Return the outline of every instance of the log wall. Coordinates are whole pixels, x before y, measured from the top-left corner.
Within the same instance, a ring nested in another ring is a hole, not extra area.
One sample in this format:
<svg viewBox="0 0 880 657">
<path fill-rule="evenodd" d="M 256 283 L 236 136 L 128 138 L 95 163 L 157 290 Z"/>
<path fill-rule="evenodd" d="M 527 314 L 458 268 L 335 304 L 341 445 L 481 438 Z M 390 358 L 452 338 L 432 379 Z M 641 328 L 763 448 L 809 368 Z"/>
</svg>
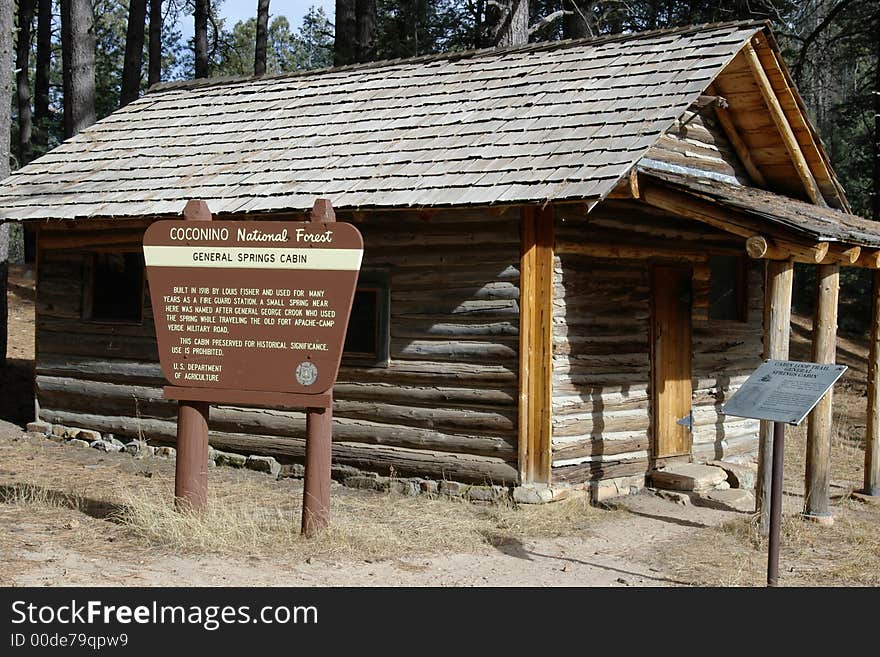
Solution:
<svg viewBox="0 0 880 657">
<path fill-rule="evenodd" d="M 762 351 L 762 281 L 760 263 L 748 263 L 748 312 L 746 322 L 708 319 L 709 272 L 708 253 L 745 254 L 743 241 L 704 225 L 668 216 L 637 203 L 607 201 L 587 216 L 581 209 L 558 210 L 554 275 L 553 480 L 575 482 L 646 473 L 651 464 L 651 376 L 650 353 L 651 300 L 649 280 L 651 253 L 669 253 L 672 243 L 680 259 L 693 265 L 693 455 L 702 461 L 755 450 L 759 423 L 721 416 L 718 411 L 723 400 L 735 391 L 760 360 Z"/>
<path fill-rule="evenodd" d="M 385 270 L 391 278 L 390 364 L 386 367 L 343 366 L 334 393 L 334 461 L 399 475 L 421 475 L 475 482 L 515 483 L 517 478 L 517 391 L 519 308 L 519 214 L 475 210 L 431 213 L 402 212 L 338 217 L 357 224 L 366 241 L 363 268 Z M 82 321 L 82 288 L 87 255 L 92 248 L 139 249 L 146 222 L 43 224 L 39 232 L 36 387 L 41 419 L 167 443 L 174 441 L 176 405 L 163 400 L 148 290 L 144 296 L 144 320 L 140 325 L 106 324 Z M 303 459 L 305 424 L 302 412 L 218 406 L 211 409 L 211 442 L 216 448 L 273 455 L 283 461 Z"/>
<path fill-rule="evenodd" d="M 712 106 L 699 109 L 691 108 L 651 147 L 645 156 L 647 160 L 661 161 L 674 166 L 723 176 L 731 182 L 736 181 L 746 185 L 751 184 L 750 178 L 714 114 Z"/>
</svg>

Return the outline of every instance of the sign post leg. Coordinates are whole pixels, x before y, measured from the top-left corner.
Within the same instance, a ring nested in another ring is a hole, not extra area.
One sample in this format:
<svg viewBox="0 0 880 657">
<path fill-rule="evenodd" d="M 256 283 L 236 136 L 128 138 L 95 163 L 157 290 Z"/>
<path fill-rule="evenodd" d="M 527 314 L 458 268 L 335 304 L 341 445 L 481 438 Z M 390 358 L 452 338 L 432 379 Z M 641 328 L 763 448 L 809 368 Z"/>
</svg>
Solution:
<svg viewBox="0 0 880 657">
<path fill-rule="evenodd" d="M 774 422 L 771 494 L 770 525 L 767 576 L 767 585 L 771 587 L 777 586 L 782 499 L 784 461 L 784 446 L 785 424 L 781 422 Z"/>
<path fill-rule="evenodd" d="M 329 518 L 332 442 L 332 408 L 307 408 L 307 432 L 306 455 L 302 518 L 302 533 L 308 538 L 314 537 L 319 531 L 327 527 Z"/>
<path fill-rule="evenodd" d="M 177 437 L 177 452 L 175 478 L 175 504 L 177 509 L 202 513 L 207 509 L 208 429 L 209 403 L 180 400 L 178 408 Z"/>
</svg>

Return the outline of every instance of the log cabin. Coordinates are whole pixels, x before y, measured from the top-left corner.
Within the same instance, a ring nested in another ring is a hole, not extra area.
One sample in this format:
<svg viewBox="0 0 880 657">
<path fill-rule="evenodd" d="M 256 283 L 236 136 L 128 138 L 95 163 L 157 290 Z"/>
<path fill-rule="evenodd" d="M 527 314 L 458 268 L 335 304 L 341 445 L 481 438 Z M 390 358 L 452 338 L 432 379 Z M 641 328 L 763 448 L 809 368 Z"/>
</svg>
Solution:
<svg viewBox="0 0 880 657">
<path fill-rule="evenodd" d="M 773 433 L 757 421 L 723 416 L 719 408 L 764 357 L 786 358 L 793 262 L 817 266 L 819 303 L 814 360 L 832 361 L 839 266 L 880 267 L 880 229 L 854 216 L 766 23 L 712 25 L 424 57 L 265 77 L 164 83 L 18 171 L 0 186 L 0 220 L 25 222 L 36 231 L 38 248 L 35 393 L 40 420 L 171 443 L 175 436 L 175 404 L 164 399 L 141 247 L 144 229 L 156 219 L 179 218 L 187 200 L 202 199 L 218 219 L 302 220 L 318 196 L 331 200 L 339 220 L 354 223 L 364 235 L 365 252 L 343 363 L 334 393 L 334 462 L 385 474 L 545 488 L 552 492 L 583 486 L 601 495 L 629 492 L 667 462 L 747 457 L 765 449 Z M 304 419 L 299 411 L 219 405 L 211 410 L 211 443 L 216 447 L 297 462 L 304 454 Z M 810 421 L 813 464 L 827 462 L 831 396 Z M 827 513 L 828 470 L 816 465 L 814 514 Z"/>
</svg>

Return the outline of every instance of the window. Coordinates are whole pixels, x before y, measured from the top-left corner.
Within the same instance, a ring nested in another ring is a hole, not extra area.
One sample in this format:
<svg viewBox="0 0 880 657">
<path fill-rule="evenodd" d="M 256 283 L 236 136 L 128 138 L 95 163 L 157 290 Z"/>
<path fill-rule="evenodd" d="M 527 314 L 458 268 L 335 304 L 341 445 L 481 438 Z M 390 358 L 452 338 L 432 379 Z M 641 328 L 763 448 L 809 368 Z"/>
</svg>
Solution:
<svg viewBox="0 0 880 657">
<path fill-rule="evenodd" d="M 126 253 L 94 253 L 87 256 L 84 286 L 83 311 L 83 319 L 99 322 L 141 323 L 142 319 L 144 288 L 144 262 L 141 252 L 130 252 Z"/>
<path fill-rule="evenodd" d="M 746 269 L 744 259 L 738 256 L 715 255 L 710 257 L 710 296 L 709 319 L 720 320 L 746 321 Z"/>
<path fill-rule="evenodd" d="M 366 365 L 387 365 L 389 359 L 390 343 L 390 323 L 389 319 L 390 293 L 387 272 L 361 271 L 353 301 L 343 352 L 343 359 L 348 363 Z"/>
</svg>

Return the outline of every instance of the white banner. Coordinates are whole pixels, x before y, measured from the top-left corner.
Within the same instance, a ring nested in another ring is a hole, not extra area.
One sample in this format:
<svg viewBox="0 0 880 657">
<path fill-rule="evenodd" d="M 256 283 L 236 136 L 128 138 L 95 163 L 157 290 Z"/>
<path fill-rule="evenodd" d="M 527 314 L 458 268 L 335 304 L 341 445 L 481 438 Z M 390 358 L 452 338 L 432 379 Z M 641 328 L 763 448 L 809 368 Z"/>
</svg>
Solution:
<svg viewBox="0 0 880 657">
<path fill-rule="evenodd" d="M 152 267 L 190 267 L 213 268 L 269 269 L 315 270 L 359 270 L 362 256 L 362 249 L 296 248 L 242 247 L 144 246 L 145 264 Z"/>
</svg>

